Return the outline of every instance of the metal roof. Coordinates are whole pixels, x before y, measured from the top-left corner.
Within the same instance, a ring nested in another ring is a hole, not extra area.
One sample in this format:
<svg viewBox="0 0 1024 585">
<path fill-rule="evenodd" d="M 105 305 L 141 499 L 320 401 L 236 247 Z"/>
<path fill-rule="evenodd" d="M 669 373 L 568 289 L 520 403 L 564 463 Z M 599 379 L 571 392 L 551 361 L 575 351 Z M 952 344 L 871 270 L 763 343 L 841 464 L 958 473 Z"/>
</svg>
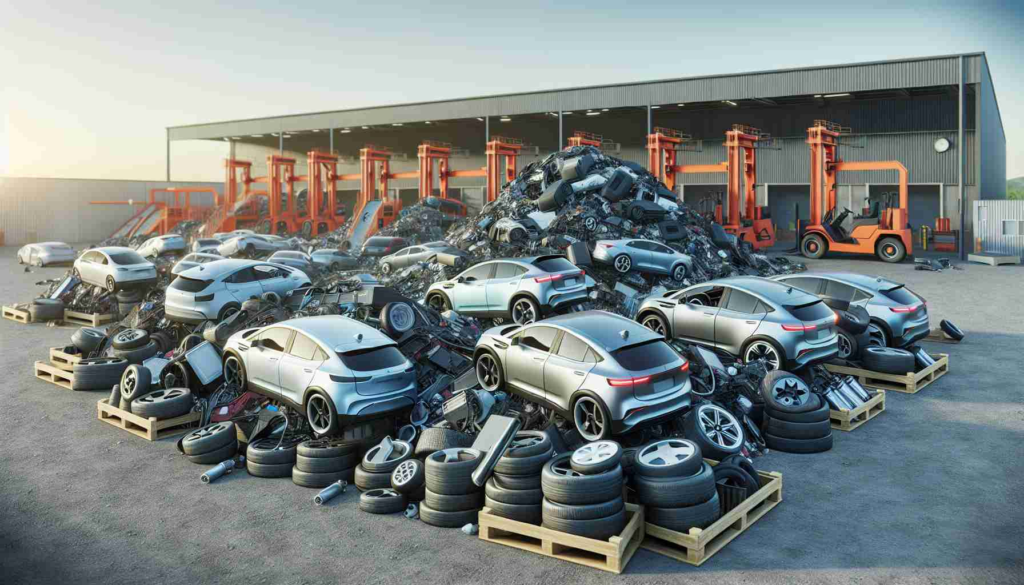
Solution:
<svg viewBox="0 0 1024 585">
<path fill-rule="evenodd" d="M 662 337 L 638 323 L 627 318 L 605 311 L 592 310 L 560 315 L 539 321 L 534 325 L 552 325 L 573 333 L 601 347 L 606 351 L 611 352 L 625 346 L 661 339 Z M 621 335 L 622 331 L 628 331 L 628 337 L 624 339 Z"/>
</svg>

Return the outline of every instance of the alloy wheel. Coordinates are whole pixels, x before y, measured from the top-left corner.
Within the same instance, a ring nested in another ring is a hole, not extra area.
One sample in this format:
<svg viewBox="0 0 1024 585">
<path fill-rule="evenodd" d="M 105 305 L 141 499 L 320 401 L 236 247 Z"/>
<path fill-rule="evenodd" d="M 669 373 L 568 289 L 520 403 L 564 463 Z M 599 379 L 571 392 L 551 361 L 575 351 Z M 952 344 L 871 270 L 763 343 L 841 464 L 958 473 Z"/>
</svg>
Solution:
<svg viewBox="0 0 1024 585">
<path fill-rule="evenodd" d="M 231 355 L 225 362 L 224 367 L 224 377 L 226 383 L 240 387 L 242 385 L 241 376 L 241 369 L 240 364 L 237 358 Z"/>
<path fill-rule="evenodd" d="M 488 391 L 493 391 L 497 389 L 500 379 L 498 368 L 499 367 L 494 357 L 485 353 L 477 360 L 477 378 L 481 385 Z"/>
<path fill-rule="evenodd" d="M 698 407 L 697 415 L 700 426 L 705 435 L 711 442 L 728 451 L 739 447 L 743 440 L 743 433 L 738 420 L 730 413 L 724 409 L 714 404 L 705 404 Z"/>
<path fill-rule="evenodd" d="M 631 258 L 627 255 L 620 255 L 614 262 L 614 266 L 617 271 L 621 273 L 628 273 L 631 268 Z"/>
<path fill-rule="evenodd" d="M 310 398 L 307 404 L 307 417 L 312 428 L 317 434 L 324 434 L 330 427 L 331 423 L 330 412 L 330 408 L 323 396 L 319 394 L 313 394 Z"/>
<path fill-rule="evenodd" d="M 578 464 L 592 465 L 601 463 L 614 457 L 616 453 L 621 451 L 621 447 L 618 444 L 611 441 L 599 441 L 587 444 L 574 451 L 571 457 L 571 461 Z"/>
<path fill-rule="evenodd" d="M 607 422 L 600 407 L 594 399 L 584 396 L 577 401 L 574 407 L 574 420 L 576 428 L 583 438 L 589 441 L 594 441 L 600 439 L 604 432 Z"/>
<path fill-rule="evenodd" d="M 838 336 L 838 358 L 847 359 L 853 354 L 852 342 L 846 334 L 840 333 Z"/>
<path fill-rule="evenodd" d="M 663 336 L 666 335 L 665 327 L 662 320 L 658 317 L 654 316 L 649 316 L 643 320 L 643 326 Z"/>
<path fill-rule="evenodd" d="M 696 454 L 696 450 L 693 444 L 687 441 L 675 440 L 663 440 L 646 446 L 636 454 L 636 458 L 646 466 L 655 467 L 665 467 L 688 459 Z"/>
<path fill-rule="evenodd" d="M 888 347 L 888 338 L 886 333 L 882 327 L 876 323 L 873 322 L 868 324 L 867 330 L 869 334 L 869 346 L 884 347 Z"/>
<path fill-rule="evenodd" d="M 536 311 L 532 302 L 527 299 L 520 299 L 513 305 L 512 316 L 514 322 L 520 325 L 526 325 L 536 321 Z"/>
<path fill-rule="evenodd" d="M 771 395 L 774 401 L 785 406 L 796 407 L 805 405 L 809 399 L 811 394 L 808 388 L 799 380 L 793 377 L 784 377 L 776 381 L 771 390 Z"/>
<path fill-rule="evenodd" d="M 781 360 L 778 352 L 773 345 L 765 341 L 756 341 L 748 347 L 743 360 L 748 363 L 759 360 L 763 360 L 767 371 L 773 371 L 779 368 Z"/>
</svg>

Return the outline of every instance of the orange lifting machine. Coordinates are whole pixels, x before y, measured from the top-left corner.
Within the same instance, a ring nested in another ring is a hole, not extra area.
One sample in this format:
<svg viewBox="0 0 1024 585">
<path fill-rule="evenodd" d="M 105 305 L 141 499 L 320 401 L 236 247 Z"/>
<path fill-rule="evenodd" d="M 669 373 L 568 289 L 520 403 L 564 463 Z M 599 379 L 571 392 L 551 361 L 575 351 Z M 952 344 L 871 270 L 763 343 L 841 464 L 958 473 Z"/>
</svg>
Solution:
<svg viewBox="0 0 1024 585">
<path fill-rule="evenodd" d="M 603 137 L 602 135 L 576 130 L 572 136 L 568 138 L 568 144 L 567 148 L 586 145 L 592 146 L 600 148 L 603 143 Z"/>
<path fill-rule="evenodd" d="M 810 224 L 801 231 L 800 248 L 802 255 L 811 258 L 821 258 L 828 251 L 876 256 L 887 262 L 901 262 L 912 250 L 912 233 L 909 224 L 908 170 L 899 161 L 868 161 L 846 162 L 837 157 L 842 136 L 851 133 L 850 129 L 831 122 L 816 120 L 813 127 L 809 128 L 807 142 L 810 152 Z M 844 221 L 854 213 L 848 209 L 838 211 L 836 201 L 837 174 L 842 171 L 874 171 L 879 170 L 896 170 L 899 178 L 898 206 L 879 211 L 878 203 L 873 204 L 867 215 L 852 216 L 850 229 L 843 227 Z"/>
<path fill-rule="evenodd" d="M 167 234 L 182 221 L 204 221 L 220 203 L 220 197 L 215 189 L 208 187 L 184 187 L 180 188 L 154 188 L 149 191 L 148 203 L 134 203 L 143 207 L 113 232 L 110 237 L 154 236 Z M 207 193 L 212 195 L 214 206 L 194 206 L 191 202 L 191 195 L 201 193 Z M 92 201 L 93 205 L 128 205 L 133 203 L 127 201 Z M 157 193 L 171 193 L 174 197 L 173 205 L 163 201 L 157 201 Z"/>
</svg>

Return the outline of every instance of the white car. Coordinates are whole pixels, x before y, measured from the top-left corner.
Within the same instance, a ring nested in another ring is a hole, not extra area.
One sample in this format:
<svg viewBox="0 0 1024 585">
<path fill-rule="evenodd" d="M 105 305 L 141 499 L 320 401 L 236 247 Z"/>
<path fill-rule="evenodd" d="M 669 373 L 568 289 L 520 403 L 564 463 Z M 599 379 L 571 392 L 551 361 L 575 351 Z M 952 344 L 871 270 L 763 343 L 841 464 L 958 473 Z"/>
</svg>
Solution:
<svg viewBox="0 0 1024 585">
<path fill-rule="evenodd" d="M 129 289 L 148 288 L 156 283 L 157 275 L 155 266 L 133 249 L 125 247 L 104 247 L 87 250 L 74 262 L 73 273 L 85 283 L 105 288 L 111 292 Z"/>
<path fill-rule="evenodd" d="M 217 248 L 217 253 L 222 256 L 226 257 L 232 257 L 239 256 L 251 258 L 261 254 L 271 254 L 277 251 L 288 249 L 289 247 L 284 240 L 276 240 L 263 235 L 243 235 L 231 238 L 226 241 Z"/>
<path fill-rule="evenodd" d="M 176 276 L 185 271 L 199 265 L 225 259 L 224 257 L 216 254 L 202 253 L 193 253 L 187 255 L 174 265 L 171 271 L 172 275 Z"/>
<path fill-rule="evenodd" d="M 136 251 L 141 255 L 148 258 L 172 254 L 180 254 L 185 252 L 188 247 L 183 237 L 177 234 L 169 234 L 151 238 L 138 247 Z"/>
<path fill-rule="evenodd" d="M 51 264 L 73 262 L 76 257 L 76 251 L 69 245 L 62 242 L 44 242 L 31 244 L 22 247 L 17 253 L 19 264 L 27 264 L 37 266 L 45 266 Z"/>
<path fill-rule="evenodd" d="M 201 265 L 187 270 L 178 275 L 166 290 L 165 315 L 169 320 L 188 323 L 200 323 L 207 320 L 223 320 L 239 310 L 243 302 L 252 298 L 259 298 L 263 293 L 273 292 L 283 298 L 296 288 L 311 285 L 310 278 L 301 270 L 281 265 L 258 261 L 235 259 L 224 259 Z"/>
<path fill-rule="evenodd" d="M 224 240 L 215 238 L 199 238 L 192 242 L 191 251 L 195 253 L 200 253 L 217 254 L 217 248 L 222 244 Z"/>
</svg>

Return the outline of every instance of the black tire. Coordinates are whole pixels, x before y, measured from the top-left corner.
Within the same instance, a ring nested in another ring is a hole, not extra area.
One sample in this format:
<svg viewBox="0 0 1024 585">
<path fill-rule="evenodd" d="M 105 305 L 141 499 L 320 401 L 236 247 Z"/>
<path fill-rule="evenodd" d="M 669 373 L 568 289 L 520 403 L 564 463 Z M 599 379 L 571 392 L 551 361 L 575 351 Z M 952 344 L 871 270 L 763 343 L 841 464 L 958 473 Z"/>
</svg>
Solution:
<svg viewBox="0 0 1024 585">
<path fill-rule="evenodd" d="M 359 465 L 354 468 L 353 482 L 357 489 L 361 491 L 376 489 L 389 488 L 391 484 L 391 473 L 372 473 L 368 472 Z"/>
<path fill-rule="evenodd" d="M 708 437 L 698 423 L 698 416 L 706 405 L 702 404 L 693 409 L 684 416 L 683 422 L 684 436 L 698 445 L 703 457 L 717 460 L 721 460 L 730 455 L 738 453 L 742 450 L 745 437 L 745 432 L 739 419 L 730 413 L 735 422 L 735 426 L 742 435 L 736 445 L 727 447 L 716 443 Z M 718 405 L 713 405 L 727 412 L 727 410 Z"/>
<path fill-rule="evenodd" d="M 376 514 L 391 514 L 404 511 L 407 505 L 407 501 L 406 496 L 391 489 L 374 489 L 361 493 L 359 499 L 359 509 L 365 512 Z"/>
<path fill-rule="evenodd" d="M 703 464 L 702 453 L 700 447 L 692 441 L 685 439 L 669 439 L 652 442 L 636 450 L 633 462 L 635 474 L 653 478 L 679 477 L 683 478 L 690 477 L 700 472 Z M 670 460 L 667 454 L 663 463 L 659 451 L 666 444 L 675 450 L 683 450 L 692 449 L 692 453 L 682 459 Z M 648 460 L 645 464 L 644 459 Z"/>
<path fill-rule="evenodd" d="M 502 457 L 511 458 L 521 458 L 535 456 L 539 454 L 545 453 L 552 449 L 551 441 L 547 434 L 542 431 L 518 431 Z"/>
<path fill-rule="evenodd" d="M 821 259 L 827 252 L 827 245 L 824 239 L 819 234 L 808 234 L 801 240 L 800 249 L 802 255 L 808 258 L 815 259 Z"/>
<path fill-rule="evenodd" d="M 494 472 L 489 480 L 493 480 L 496 485 L 503 489 L 510 490 L 529 490 L 541 488 L 541 480 L 540 473 L 523 476 L 510 475 Z"/>
<path fill-rule="evenodd" d="M 588 443 L 575 450 L 570 458 L 570 465 L 573 470 L 584 475 L 595 475 L 612 469 L 619 466 L 622 458 L 622 448 L 620 444 L 614 441 L 607 440 Z"/>
<path fill-rule="evenodd" d="M 318 436 L 329 436 L 335 434 L 339 428 L 338 414 L 336 410 L 336 406 L 333 399 L 321 391 L 317 390 L 309 393 L 305 399 L 304 410 L 307 420 L 314 432 Z M 322 420 L 315 424 L 312 415 L 318 412 L 322 413 L 323 409 L 327 411 L 325 416 L 327 420 L 326 426 L 316 427 Z M 320 408 L 318 411 L 318 404 Z"/>
<path fill-rule="evenodd" d="M 511 504 L 539 504 L 543 498 L 543 494 L 540 488 L 517 490 L 506 489 L 497 484 L 492 477 L 486 483 L 484 489 L 486 496 L 494 501 Z"/>
<path fill-rule="evenodd" d="M 408 495 L 417 493 L 424 489 L 425 485 L 425 466 L 423 462 L 417 459 L 409 459 L 401 463 L 391 474 L 391 485 L 394 490 L 400 493 Z"/>
<path fill-rule="evenodd" d="M 541 476 L 543 495 L 553 502 L 570 505 L 581 505 L 605 502 L 621 495 L 623 480 L 621 465 L 596 475 L 583 475 L 571 470 L 570 460 L 571 452 L 556 457 L 544 465 Z"/>
<path fill-rule="evenodd" d="M 639 222 L 643 220 L 645 215 L 644 209 L 638 205 L 633 205 L 635 206 L 630 207 L 629 214 L 630 219 L 635 222 Z"/>
<path fill-rule="evenodd" d="M 876 251 L 879 258 L 885 262 L 890 263 L 898 263 L 903 261 L 906 256 L 906 247 L 900 239 L 888 237 L 889 238 L 883 238 L 878 242 Z"/>
<path fill-rule="evenodd" d="M 391 337 L 397 339 L 415 327 L 417 322 L 416 313 L 412 306 L 408 303 L 404 302 L 392 302 L 386 304 L 381 311 L 380 316 L 381 326 L 386 333 Z"/>
<path fill-rule="evenodd" d="M 916 360 L 913 354 L 906 350 L 894 348 L 873 346 L 865 348 L 861 354 L 861 361 L 865 369 L 876 372 L 899 375 L 916 372 Z"/>
<path fill-rule="evenodd" d="M 681 508 L 669 508 L 649 507 L 645 508 L 645 521 L 657 526 L 676 531 L 686 533 L 692 528 L 706 528 L 719 519 L 721 515 L 720 501 L 717 492 L 709 501 L 694 506 Z"/>
<path fill-rule="evenodd" d="M 940 329 L 947 334 L 951 338 L 958 341 L 962 340 L 964 337 L 964 332 L 947 320 L 940 320 Z"/>
<path fill-rule="evenodd" d="M 759 490 L 759 482 L 745 470 L 736 465 L 720 464 L 714 467 L 714 476 L 716 484 L 721 484 L 744 489 L 745 493 L 744 499 L 751 496 Z"/>
<path fill-rule="evenodd" d="M 823 452 L 831 449 L 833 445 L 833 436 L 831 433 L 827 436 L 815 439 L 793 439 L 778 437 L 766 432 L 764 435 L 766 445 L 771 449 L 788 453 L 806 454 Z"/>
<path fill-rule="evenodd" d="M 247 471 L 250 476 L 265 478 L 290 478 L 292 474 L 293 464 L 289 463 L 274 464 L 264 463 L 257 463 L 247 459 L 246 464 Z"/>
<path fill-rule="evenodd" d="M 542 508 L 540 503 L 530 504 L 513 504 L 497 501 L 485 496 L 484 506 L 490 509 L 491 513 L 497 516 L 521 522 L 538 525 L 542 522 Z"/>
<path fill-rule="evenodd" d="M 297 446 L 296 455 L 308 458 L 337 458 L 346 455 L 353 454 L 357 455 L 364 441 L 359 440 L 336 438 L 322 438 L 304 441 Z"/>
<path fill-rule="evenodd" d="M 550 518 L 570 520 L 589 520 L 608 517 L 624 509 L 624 499 L 620 496 L 610 500 L 594 504 L 573 506 L 550 501 L 546 497 L 542 501 L 542 509 L 545 518 Z"/>
<path fill-rule="evenodd" d="M 819 397 L 819 407 L 815 410 L 804 413 L 795 414 L 775 411 L 766 405 L 763 414 L 764 418 L 770 417 L 780 421 L 799 423 L 812 423 L 830 420 L 830 410 L 827 402 Z"/>
<path fill-rule="evenodd" d="M 413 446 L 407 441 L 392 441 L 392 451 L 387 460 L 382 462 L 375 462 L 372 460 L 383 447 L 379 444 L 374 446 L 367 450 L 362 460 L 361 465 L 366 471 L 373 473 L 385 473 L 389 474 L 402 462 L 412 457 L 414 450 Z"/>
<path fill-rule="evenodd" d="M 337 472 L 353 468 L 360 462 L 357 453 L 355 453 L 333 458 L 312 458 L 296 455 L 294 462 L 295 467 L 301 471 L 309 473 L 326 473 Z"/>
<path fill-rule="evenodd" d="M 544 516 L 542 522 L 542 526 L 557 531 L 598 540 L 606 540 L 621 533 L 626 524 L 626 518 L 625 509 L 614 514 L 603 518 L 588 520 L 576 520 L 562 519 Z"/>
<path fill-rule="evenodd" d="M 719 464 L 733 465 L 739 467 L 744 470 L 754 478 L 758 479 L 759 475 L 751 460 L 744 456 L 739 454 L 725 458 Z M 759 479 L 757 484 L 760 485 Z"/>
<path fill-rule="evenodd" d="M 85 356 L 93 352 L 101 346 L 106 336 L 103 331 L 89 327 L 82 327 L 72 334 L 71 339 L 72 344 Z"/>
<path fill-rule="evenodd" d="M 841 359 L 854 361 L 860 359 L 860 346 L 856 336 L 839 327 L 837 331 L 839 350 L 838 357 Z"/>
<path fill-rule="evenodd" d="M 139 397 L 132 401 L 132 413 L 145 418 L 168 419 L 182 416 L 191 411 L 194 403 L 191 391 L 187 388 L 172 388 L 164 390 L 158 390 Z"/>
<path fill-rule="evenodd" d="M 88 358 L 81 360 L 73 366 L 72 390 L 91 390 L 108 389 L 114 385 L 119 384 L 122 376 L 128 365 L 128 361 L 118 358 Z"/>
<path fill-rule="evenodd" d="M 461 495 L 481 490 L 473 483 L 471 475 L 484 457 L 479 450 L 468 448 L 459 448 L 435 452 L 428 457 L 425 462 L 425 480 L 427 489 L 437 494 L 454 495 Z"/>
<path fill-rule="evenodd" d="M 640 475 L 634 476 L 632 484 L 636 491 L 638 501 L 646 506 L 671 507 L 677 507 L 690 506 L 705 502 L 715 493 L 715 482 L 713 470 L 709 464 L 702 462 L 702 468 L 695 474 L 689 477 L 659 478 L 651 478 Z"/>
<path fill-rule="evenodd" d="M 478 516 L 479 510 L 471 510 L 455 512 L 447 512 L 435 510 L 427 505 L 425 501 L 419 505 L 419 511 L 420 519 L 425 523 L 437 527 L 456 528 L 461 527 L 467 524 L 474 524 L 478 523 Z"/>
<path fill-rule="evenodd" d="M 508 312 L 509 316 L 513 322 L 520 325 L 524 325 L 538 321 L 542 319 L 542 314 L 539 305 L 531 297 L 521 295 L 512 299 L 510 303 Z M 526 303 L 531 311 L 528 315 L 533 315 L 533 319 L 527 322 L 528 317 L 527 314 L 521 317 L 522 321 L 516 318 L 515 307 L 522 303 Z"/>
<path fill-rule="evenodd" d="M 127 350 L 139 348 L 147 344 L 150 340 L 150 334 L 145 329 L 127 329 L 115 334 L 112 340 L 112 346 L 118 350 Z"/>
<path fill-rule="evenodd" d="M 107 404 L 115 408 L 120 408 L 120 404 L 121 400 L 120 391 L 119 385 L 114 385 L 108 398 Z"/>
<path fill-rule="evenodd" d="M 354 477 L 354 472 L 352 468 L 347 469 L 335 472 L 315 473 L 301 471 L 293 467 L 292 472 L 292 479 L 293 483 L 301 487 L 316 488 L 323 488 L 339 481 L 353 482 Z"/>
<path fill-rule="evenodd" d="M 669 337 L 669 329 L 666 320 L 659 314 L 655 312 L 649 312 L 640 319 L 642 325 L 655 332 L 662 332 L 668 340 Z"/>
<path fill-rule="evenodd" d="M 423 430 L 417 440 L 415 452 L 415 457 L 424 459 L 436 451 L 453 448 L 466 447 L 470 447 L 473 443 L 474 439 L 471 435 L 450 429 L 432 427 Z"/>
<path fill-rule="evenodd" d="M 769 433 L 777 437 L 795 439 L 812 439 L 821 438 L 831 433 L 831 424 L 830 420 L 806 423 L 781 421 L 766 415 L 763 429 L 765 433 Z"/>
<path fill-rule="evenodd" d="M 448 298 L 443 293 L 435 293 L 427 296 L 425 300 L 428 306 L 440 312 L 450 311 L 452 307 Z"/>
<path fill-rule="evenodd" d="M 181 448 L 186 455 L 198 455 L 217 450 L 228 444 L 233 442 L 237 443 L 236 429 L 234 423 L 230 421 L 213 423 L 184 436 L 181 441 Z"/>
<path fill-rule="evenodd" d="M 638 449 L 634 448 L 630 448 L 628 449 L 624 449 L 622 459 L 620 463 L 623 469 L 623 473 L 626 478 L 630 478 L 634 476 L 636 472 L 635 462 Z"/>
<path fill-rule="evenodd" d="M 294 443 L 282 442 L 277 438 L 264 438 L 248 444 L 246 451 L 246 457 L 248 462 L 260 464 L 269 464 L 280 465 L 287 464 L 291 466 L 296 464 L 296 446 Z M 278 449 L 279 442 L 281 446 Z"/>
<path fill-rule="evenodd" d="M 145 345 L 141 347 L 129 350 L 123 350 L 113 349 L 114 357 L 120 357 L 126 359 L 131 364 L 140 364 L 147 359 L 157 354 L 157 346 L 155 342 L 151 340 Z"/>
<path fill-rule="evenodd" d="M 536 455 L 521 457 L 509 457 L 505 456 L 499 459 L 494 468 L 494 472 L 509 476 L 539 476 L 544 466 L 555 455 L 553 450 L 550 446 L 547 451 Z"/>
<path fill-rule="evenodd" d="M 152 385 L 151 372 L 149 369 L 137 364 L 133 364 L 126 367 L 123 373 L 119 383 L 122 395 L 122 402 L 131 402 L 140 397 L 149 393 Z"/>
<path fill-rule="evenodd" d="M 810 389 L 803 379 L 792 373 L 780 370 L 775 370 L 768 373 L 761 382 L 760 392 L 766 406 L 776 411 L 787 412 L 795 414 L 807 412 L 817 409 L 820 405 L 820 401 Z"/>
<path fill-rule="evenodd" d="M 65 306 L 63 302 L 59 300 L 49 299 L 34 299 L 32 303 L 29 307 L 30 322 L 45 322 L 58 320 L 62 320 L 64 317 Z"/>
<path fill-rule="evenodd" d="M 160 384 L 164 387 L 190 387 L 191 376 L 190 369 L 185 361 L 176 361 L 169 364 L 162 370 Z"/>
<path fill-rule="evenodd" d="M 441 511 L 450 512 L 480 509 L 483 505 L 484 497 L 484 493 L 480 491 L 457 495 L 450 495 L 442 494 L 432 491 L 429 487 L 425 489 L 423 502 L 430 507 L 436 510 Z"/>
<path fill-rule="evenodd" d="M 185 456 L 193 463 L 207 465 L 215 465 L 237 456 L 238 446 L 237 439 L 236 439 L 217 449 L 199 454 Z"/>
</svg>

